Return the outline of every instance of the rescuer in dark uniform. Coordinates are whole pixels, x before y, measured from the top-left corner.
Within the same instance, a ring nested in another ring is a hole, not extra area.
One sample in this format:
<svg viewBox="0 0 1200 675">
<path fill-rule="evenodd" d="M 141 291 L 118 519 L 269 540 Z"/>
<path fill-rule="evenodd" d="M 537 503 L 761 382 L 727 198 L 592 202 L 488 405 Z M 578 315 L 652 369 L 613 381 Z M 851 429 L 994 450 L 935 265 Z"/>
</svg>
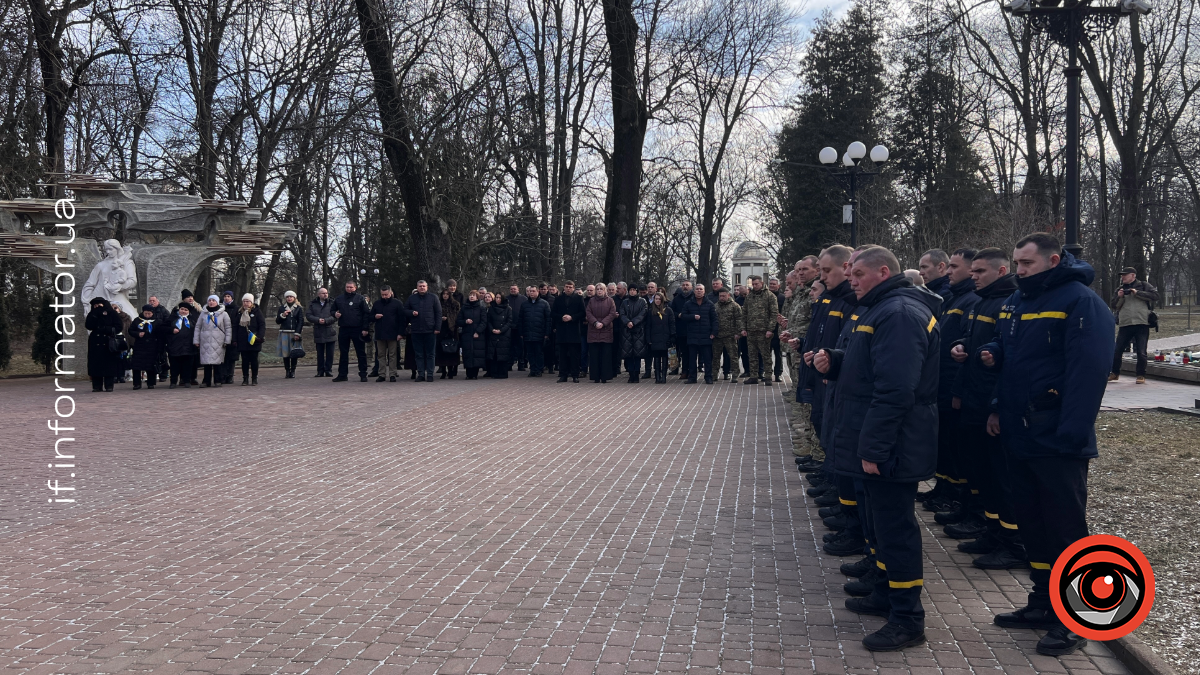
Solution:
<svg viewBox="0 0 1200 675">
<path fill-rule="evenodd" d="M 869 597 L 847 599 L 846 607 L 856 612 L 887 617 L 887 625 L 862 640 L 865 647 L 873 651 L 898 650 L 924 641 L 924 611 L 919 597 L 923 583 L 921 533 L 913 507 L 919 481 L 933 477 L 937 451 L 936 447 L 939 331 L 935 314 L 941 302 L 939 297 L 913 288 L 893 254 L 883 247 L 869 247 L 860 252 L 851 268 L 851 283 L 858 298 L 856 325 L 844 350 L 823 350 L 814 356 L 814 367 L 829 380 L 834 390 L 830 399 L 836 472 L 862 480 L 867 504 L 859 509 L 873 526 L 878 567 L 887 573 Z"/>
<path fill-rule="evenodd" d="M 1050 631 L 1037 644 L 1038 653 L 1053 655 L 1071 654 L 1087 642 L 1083 637 L 1070 632 L 1057 619 L 1051 605 L 1049 584 L 1053 563 L 1070 544 L 1088 535 L 1085 513 L 1088 460 L 1097 456 L 1095 421 L 1103 397 L 1114 347 L 1114 318 L 1105 303 L 1088 287 L 1096 276 L 1092 267 L 1062 250 L 1054 236 L 1038 232 L 1017 242 L 1013 257 L 1017 270 L 1019 289 L 1002 308 L 996 339 L 971 356 L 987 367 L 999 369 L 997 412 L 988 418 L 988 433 L 1000 434 L 1009 454 L 1013 512 L 1028 554 L 1033 585 L 1026 607 L 995 617 L 995 624 L 1008 628 L 1043 628 Z"/>
</svg>

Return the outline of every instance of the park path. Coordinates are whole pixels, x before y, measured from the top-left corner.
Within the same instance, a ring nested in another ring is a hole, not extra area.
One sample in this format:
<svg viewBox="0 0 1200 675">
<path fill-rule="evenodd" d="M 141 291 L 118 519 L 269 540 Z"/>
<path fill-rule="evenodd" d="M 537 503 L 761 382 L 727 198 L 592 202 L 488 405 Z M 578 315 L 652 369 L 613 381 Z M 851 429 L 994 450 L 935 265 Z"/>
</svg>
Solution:
<svg viewBox="0 0 1200 675">
<path fill-rule="evenodd" d="M 975 570 L 951 542 L 926 531 L 928 644 L 902 653 L 870 654 L 858 641 L 883 621 L 843 610 L 841 561 L 818 552 L 822 528 L 792 462 L 781 389 L 738 385 L 556 384 L 551 378 L 469 382 L 334 384 L 303 367 L 295 381 L 267 368 L 259 387 L 78 394 L 79 503 L 51 508 L 45 502 L 52 437 L 44 425 L 55 393 L 47 379 L 0 382 L 0 408 L 6 412 L 5 469 L 0 486 L 0 670 L 17 673 L 607 673 L 677 671 L 748 673 L 1126 673 L 1102 644 L 1062 660 L 1035 655 L 1036 633 L 994 628 L 990 616 L 1023 601 L 1028 575 Z"/>
</svg>

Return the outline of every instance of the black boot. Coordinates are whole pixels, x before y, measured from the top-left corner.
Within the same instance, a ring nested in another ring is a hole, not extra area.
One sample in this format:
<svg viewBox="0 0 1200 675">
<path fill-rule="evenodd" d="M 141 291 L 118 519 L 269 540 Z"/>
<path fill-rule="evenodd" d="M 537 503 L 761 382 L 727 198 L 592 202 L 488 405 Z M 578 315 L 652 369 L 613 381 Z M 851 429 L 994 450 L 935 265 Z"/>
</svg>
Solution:
<svg viewBox="0 0 1200 675">
<path fill-rule="evenodd" d="M 846 608 L 857 613 L 884 617 L 888 617 L 890 613 L 890 606 L 885 599 L 879 599 L 873 596 L 862 598 L 850 598 L 845 601 Z"/>
<path fill-rule="evenodd" d="M 256 374 L 251 379 L 251 386 L 257 386 L 258 383 Z"/>
<path fill-rule="evenodd" d="M 861 578 L 872 570 L 879 569 L 873 557 L 868 555 L 858 561 L 851 563 L 845 563 L 840 566 L 840 571 L 844 576 Z"/>
<path fill-rule="evenodd" d="M 1011 612 L 1000 614 L 994 617 L 994 624 L 1004 628 L 1037 629 L 1043 629 L 1047 630 L 1062 627 L 1062 624 L 1055 615 L 1052 609 L 1035 608 L 1027 606 Z"/>
<path fill-rule="evenodd" d="M 872 593 L 877 582 L 886 577 L 886 573 L 876 567 L 857 579 L 844 584 L 844 591 L 849 595 L 857 597 L 864 597 L 868 596 Z"/>
<path fill-rule="evenodd" d="M 1086 645 L 1087 640 L 1081 636 L 1069 631 L 1066 627 L 1060 626 L 1050 630 L 1038 643 L 1036 649 L 1039 654 L 1055 656 L 1069 655 Z"/>
<path fill-rule="evenodd" d="M 944 529 L 945 534 L 955 539 L 974 539 L 979 537 L 986 533 L 987 529 L 985 519 L 980 515 L 976 514 L 972 514 L 960 522 L 946 526 Z"/>
<path fill-rule="evenodd" d="M 972 514 L 965 504 L 961 503 L 953 510 L 943 511 L 935 513 L 935 521 L 941 525 L 949 525 L 961 522 L 967 519 Z"/>
<path fill-rule="evenodd" d="M 818 510 L 818 516 L 824 519 L 841 514 L 844 510 L 840 503 L 830 507 L 823 507 Z"/>
<path fill-rule="evenodd" d="M 864 547 L 864 541 L 861 533 L 852 533 L 848 530 L 844 530 L 833 540 L 823 545 L 824 552 L 830 555 L 839 556 L 862 555 Z"/>
<path fill-rule="evenodd" d="M 813 500 L 813 504 L 816 506 L 831 506 L 840 503 L 840 501 L 836 490 L 820 495 Z"/>
<path fill-rule="evenodd" d="M 925 642 L 926 637 L 923 631 L 906 629 L 897 624 L 889 622 L 881 629 L 863 638 L 862 643 L 869 651 L 894 651 L 917 645 Z"/>
<path fill-rule="evenodd" d="M 243 376 L 243 379 L 241 385 L 244 386 L 249 386 L 249 380 L 248 376 Z"/>
</svg>

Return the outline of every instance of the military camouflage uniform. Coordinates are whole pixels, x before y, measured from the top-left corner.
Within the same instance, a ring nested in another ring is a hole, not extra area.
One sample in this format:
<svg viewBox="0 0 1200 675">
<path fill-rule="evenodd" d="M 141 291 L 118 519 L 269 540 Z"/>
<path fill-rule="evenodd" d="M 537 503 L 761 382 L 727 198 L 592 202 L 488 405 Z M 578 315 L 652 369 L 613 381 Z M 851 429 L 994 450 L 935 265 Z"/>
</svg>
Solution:
<svg viewBox="0 0 1200 675">
<path fill-rule="evenodd" d="M 726 353 L 733 375 L 732 379 L 735 383 L 740 376 L 738 340 L 744 328 L 742 309 L 737 303 L 730 299 L 718 301 L 716 307 L 718 322 L 718 334 L 713 345 L 713 360 L 714 376 L 717 366 L 721 361 L 721 354 Z"/>
<path fill-rule="evenodd" d="M 748 334 L 747 338 L 749 378 L 755 378 L 759 370 L 761 362 L 764 375 L 764 384 L 771 385 L 772 355 L 771 338 L 764 335 L 768 331 L 774 332 L 778 330 L 777 317 L 779 307 L 777 297 L 770 291 L 764 288 L 760 291 L 751 290 L 747 296 L 744 307 L 745 313 L 745 323 Z"/>
<path fill-rule="evenodd" d="M 798 456 L 807 456 L 811 454 L 818 459 L 823 457 L 816 434 L 811 422 L 811 403 L 794 402 L 793 407 L 793 453 Z M 784 313 L 788 320 L 788 329 L 794 338 L 798 338 L 802 341 L 809 327 L 812 306 L 808 285 L 799 285 L 793 292 L 792 301 L 788 311 Z M 802 354 L 797 350 L 791 350 L 789 364 L 793 383 L 797 383 L 799 378 L 799 366 L 802 362 Z"/>
</svg>

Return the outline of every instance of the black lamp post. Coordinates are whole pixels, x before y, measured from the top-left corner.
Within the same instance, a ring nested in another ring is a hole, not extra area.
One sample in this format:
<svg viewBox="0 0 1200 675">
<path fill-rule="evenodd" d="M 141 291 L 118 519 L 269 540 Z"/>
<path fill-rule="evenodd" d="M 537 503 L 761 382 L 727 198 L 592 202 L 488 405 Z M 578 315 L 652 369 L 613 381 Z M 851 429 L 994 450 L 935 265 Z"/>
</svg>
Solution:
<svg viewBox="0 0 1200 675">
<path fill-rule="evenodd" d="M 1032 31 L 1045 33 L 1068 50 L 1068 66 L 1063 70 L 1067 80 L 1066 147 L 1066 189 L 1065 218 L 1066 242 L 1064 248 L 1078 259 L 1082 255 L 1082 246 L 1079 241 L 1080 215 L 1080 86 L 1082 69 L 1079 65 L 1080 40 L 1097 36 L 1115 27 L 1123 16 L 1149 13 L 1151 7 L 1148 0 L 1123 0 L 1116 6 L 1093 6 L 1090 0 L 1069 0 L 1060 7 L 1060 0 L 1043 0 L 1042 5 L 1035 5 L 1033 0 L 1013 0 L 1002 6 L 1003 11 L 1026 18 Z"/>
<path fill-rule="evenodd" d="M 850 246 L 857 247 L 857 227 L 856 216 L 857 204 L 856 191 L 860 182 L 865 182 L 880 174 L 879 171 L 866 171 L 860 164 L 867 154 L 866 147 L 862 142 L 856 141 L 849 145 L 846 152 L 842 154 L 841 160 L 844 170 L 831 172 L 831 176 L 844 188 L 850 202 L 843 208 L 843 223 L 850 226 Z M 819 159 L 822 165 L 832 167 L 838 160 L 837 151 L 830 146 L 820 150 Z M 884 145 L 877 145 L 869 151 L 872 162 L 880 165 L 889 158 L 889 151 Z"/>
</svg>

